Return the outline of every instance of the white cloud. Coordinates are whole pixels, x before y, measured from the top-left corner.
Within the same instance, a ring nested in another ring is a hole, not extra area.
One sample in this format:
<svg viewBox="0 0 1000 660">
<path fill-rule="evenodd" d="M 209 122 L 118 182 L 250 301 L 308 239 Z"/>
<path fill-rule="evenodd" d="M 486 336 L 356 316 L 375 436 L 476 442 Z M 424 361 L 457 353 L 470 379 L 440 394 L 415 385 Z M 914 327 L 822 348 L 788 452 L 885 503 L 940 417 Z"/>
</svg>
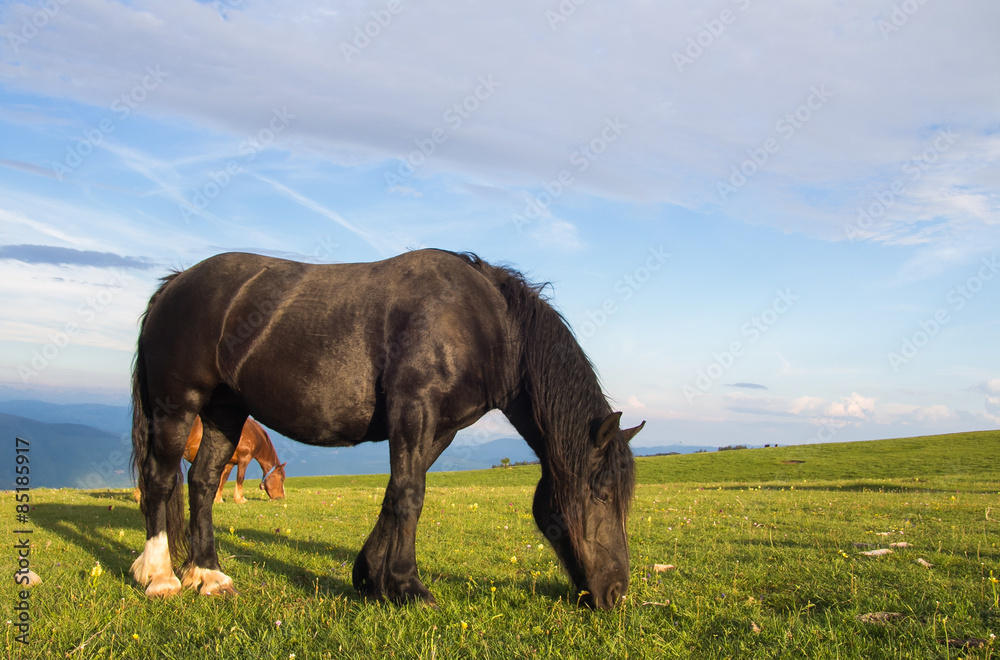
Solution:
<svg viewBox="0 0 1000 660">
<path fill-rule="evenodd" d="M 961 12 L 929 2 L 898 31 L 884 36 L 877 23 L 890 15 L 892 3 L 858 0 L 821 7 L 786 1 L 733 7 L 737 19 L 681 72 L 673 60 L 718 12 L 701 4 L 589 3 L 553 29 L 538 3 L 516 0 L 491 9 L 488 18 L 477 4 L 407 3 L 358 53 L 346 58 L 343 49 L 372 18 L 370 5 L 327 7 L 305 2 L 258 2 L 221 12 L 213 5 L 188 1 L 170 3 L 75 0 L 0 66 L 8 88 L 73 99 L 103 109 L 142 83 L 147 67 L 160 67 L 165 77 L 135 111 L 240 136 L 257 133 L 275 108 L 287 108 L 298 117 L 276 141 L 294 151 L 311 151 L 342 164 L 376 163 L 402 156 L 439 126 L 448 133 L 420 173 L 451 172 L 514 188 L 536 189 L 570 164 L 571 155 L 599 136 L 606 119 L 619 116 L 628 128 L 577 176 L 572 188 L 634 200 L 671 202 L 690 208 L 719 207 L 715 185 L 771 137 L 781 146 L 722 210 L 743 219 L 840 240 L 857 207 L 902 176 L 905 162 L 929 148 L 939 127 L 952 126 L 962 138 L 914 181 L 870 234 L 873 240 L 901 244 L 939 242 L 961 244 L 971 230 L 997 245 L 1000 238 L 987 230 L 998 218 L 996 109 L 1000 104 L 997 62 L 1000 51 L 994 32 L 1000 6 L 986 0 L 969 3 Z M 829 90 L 829 98 L 789 136 L 778 123 L 799 110 L 819 86 Z M 17 31 L 38 5 L 8 4 L 0 32 Z M 500 83 L 487 99 L 475 97 L 481 75 Z M 840 191 L 835 204 L 821 201 L 832 188 Z M 550 230 L 567 238 L 566 228 L 556 224 Z"/>
<path fill-rule="evenodd" d="M 842 418 L 847 417 L 861 419 L 867 419 L 875 409 L 875 397 L 864 397 L 855 392 L 840 401 L 830 403 L 826 408 L 824 412 L 828 416 L 836 418 Z"/>
<path fill-rule="evenodd" d="M 643 411 L 647 409 L 647 406 L 634 395 L 631 395 L 628 399 L 626 404 L 629 409 L 636 411 Z"/>
<path fill-rule="evenodd" d="M 573 223 L 556 218 L 547 217 L 538 220 L 530 231 L 530 235 L 540 244 L 548 248 L 569 252 L 577 251 L 585 248 L 585 243 L 580 239 L 578 229 Z"/>
<path fill-rule="evenodd" d="M 995 378 L 979 383 L 972 389 L 986 395 L 985 402 L 985 408 L 987 416 L 995 422 L 1000 423 L 1000 378 Z"/>
<path fill-rule="evenodd" d="M 947 405 L 938 404 L 934 405 L 919 407 L 915 414 L 916 419 L 923 422 L 930 421 L 938 421 L 948 419 L 954 416 L 954 415 Z"/>
</svg>

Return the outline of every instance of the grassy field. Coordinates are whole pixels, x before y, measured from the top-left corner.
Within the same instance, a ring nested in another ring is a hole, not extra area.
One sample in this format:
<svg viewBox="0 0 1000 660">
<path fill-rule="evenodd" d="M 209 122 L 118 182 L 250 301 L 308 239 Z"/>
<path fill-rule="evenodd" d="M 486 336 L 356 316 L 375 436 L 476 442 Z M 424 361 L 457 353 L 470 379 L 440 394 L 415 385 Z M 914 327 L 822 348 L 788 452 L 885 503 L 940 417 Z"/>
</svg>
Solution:
<svg viewBox="0 0 1000 660">
<path fill-rule="evenodd" d="M 3 653 L 8 658 L 488 658 L 983 658 L 1000 657 L 1000 583 L 1000 431 L 876 442 L 776 448 L 639 459 L 639 484 L 630 522 L 632 577 L 626 605 L 609 613 L 577 608 L 563 573 L 530 516 L 531 495 L 539 474 L 537 466 L 476 472 L 431 474 L 416 548 L 423 578 L 438 598 L 439 609 L 389 606 L 360 600 L 350 585 L 352 561 L 375 521 L 387 476 L 293 478 L 286 481 L 287 501 L 216 505 L 216 534 L 223 566 L 241 592 L 237 598 L 204 599 L 188 593 L 168 601 L 148 601 L 127 573 L 144 540 L 143 522 L 129 491 L 33 490 L 31 567 L 44 581 L 32 590 L 30 645 L 16 643 L 14 626 L 7 624 Z M 4 492 L 3 536 L 14 545 L 14 495 Z M 9 619 L 18 597 L 10 579 L 0 591 Z M 877 558 L 860 554 L 903 542 L 910 545 Z M 263 498 L 255 483 L 247 482 L 249 497 Z M 654 571 L 653 564 L 673 565 L 668 571 Z"/>
</svg>

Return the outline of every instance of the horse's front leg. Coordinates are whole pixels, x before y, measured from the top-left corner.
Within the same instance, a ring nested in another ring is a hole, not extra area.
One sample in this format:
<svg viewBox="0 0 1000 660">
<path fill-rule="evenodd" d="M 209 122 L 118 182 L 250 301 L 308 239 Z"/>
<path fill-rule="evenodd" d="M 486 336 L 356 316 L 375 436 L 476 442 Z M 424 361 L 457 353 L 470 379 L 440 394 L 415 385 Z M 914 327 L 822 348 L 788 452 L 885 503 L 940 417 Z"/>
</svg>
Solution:
<svg viewBox="0 0 1000 660">
<path fill-rule="evenodd" d="M 426 471 L 455 434 L 451 434 L 422 446 L 417 445 L 390 446 L 391 474 L 378 520 L 355 562 L 353 573 L 353 584 L 360 593 L 400 604 L 413 601 L 435 607 L 435 598 L 419 579 L 415 553 L 416 530 L 424 499 Z"/>
<path fill-rule="evenodd" d="M 215 545 L 212 512 L 213 499 L 219 485 L 223 468 L 234 453 L 243 421 L 229 418 L 221 413 L 214 415 L 203 410 L 204 433 L 202 442 L 188 475 L 190 508 L 191 512 L 189 558 L 182 571 L 181 582 L 184 587 L 196 589 L 203 595 L 236 594 L 235 588 L 230 577 L 222 573 Z"/>
</svg>

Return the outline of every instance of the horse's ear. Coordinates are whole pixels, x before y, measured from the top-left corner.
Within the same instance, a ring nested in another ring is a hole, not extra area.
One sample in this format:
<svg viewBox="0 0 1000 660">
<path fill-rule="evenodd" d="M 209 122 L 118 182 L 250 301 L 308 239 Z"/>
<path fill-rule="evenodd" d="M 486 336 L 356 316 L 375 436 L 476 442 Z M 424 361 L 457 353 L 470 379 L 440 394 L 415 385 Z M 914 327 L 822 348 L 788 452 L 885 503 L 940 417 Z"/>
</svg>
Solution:
<svg viewBox="0 0 1000 660">
<path fill-rule="evenodd" d="M 614 437 L 619 430 L 619 426 L 622 412 L 613 412 L 603 420 L 593 440 L 596 449 L 603 450 Z"/>
<path fill-rule="evenodd" d="M 645 419 L 641 424 L 635 427 L 628 429 L 623 430 L 622 432 L 627 442 L 631 441 L 639 431 L 641 431 L 644 426 L 646 422 L 645 423 Z"/>
<path fill-rule="evenodd" d="M 285 463 L 281 463 L 278 467 L 283 469 L 287 464 L 287 462 L 283 462 Z"/>
</svg>

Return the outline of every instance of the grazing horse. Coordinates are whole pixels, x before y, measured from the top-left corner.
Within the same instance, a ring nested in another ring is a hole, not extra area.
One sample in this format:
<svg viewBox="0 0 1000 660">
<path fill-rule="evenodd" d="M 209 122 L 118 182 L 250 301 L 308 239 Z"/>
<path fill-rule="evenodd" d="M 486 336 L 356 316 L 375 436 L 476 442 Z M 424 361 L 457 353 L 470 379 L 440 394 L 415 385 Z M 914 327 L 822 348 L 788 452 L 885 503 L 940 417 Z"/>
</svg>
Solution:
<svg viewBox="0 0 1000 660">
<path fill-rule="evenodd" d="M 362 594 L 399 603 L 413 600 L 433 605 L 434 598 L 418 577 L 415 553 L 416 528 L 424 501 L 426 472 L 459 431 L 494 409 L 500 409 L 540 459 L 542 474 L 533 498 L 534 521 L 553 546 L 585 604 L 604 608 L 620 603 L 630 581 L 626 522 L 635 482 L 635 461 L 628 443 L 644 424 L 623 431 L 603 392 L 593 367 L 562 318 L 518 271 L 488 264 L 474 255 L 421 249 L 375 263 L 316 265 L 241 253 L 220 254 L 164 278 L 142 317 L 133 375 L 133 464 L 142 493 L 148 540 L 131 570 L 149 597 L 169 597 L 189 587 L 204 595 L 235 592 L 232 580 L 221 571 L 212 530 L 212 496 L 249 415 L 286 436 L 311 445 L 337 447 L 388 439 L 391 474 L 377 521 L 353 565 L 353 584 Z M 187 535 L 179 467 L 188 433 L 199 414 L 205 425 L 201 447 L 188 473 L 191 520 Z M 178 580 L 172 562 L 183 562 Z"/>
<path fill-rule="evenodd" d="M 222 493 L 233 467 L 238 466 L 234 502 L 243 503 L 247 501 L 243 494 L 243 483 L 247 466 L 255 458 L 262 468 L 263 474 L 259 488 L 265 491 L 270 499 L 283 499 L 285 495 L 283 486 L 286 475 L 284 469 L 286 462 L 279 465 L 276 451 L 265 429 L 253 419 L 248 418 L 243 428 L 237 449 L 224 469 L 214 501 L 218 503 L 223 501 Z M 203 425 L 200 417 L 196 417 L 188 436 L 183 458 L 192 464 L 202 441 Z M 137 486 L 133 495 L 136 502 L 140 502 L 141 496 Z"/>
<path fill-rule="evenodd" d="M 237 449 L 225 467 L 214 499 L 216 503 L 223 501 L 222 493 L 233 467 L 238 467 L 234 501 L 241 504 L 247 501 L 243 494 L 243 483 L 247 467 L 255 458 L 262 468 L 263 474 L 259 488 L 265 491 L 270 499 L 283 499 L 285 495 L 283 485 L 285 478 L 284 463 L 280 464 L 274 447 L 265 429 L 255 420 L 248 418 L 243 427 Z M 203 435 L 203 424 L 200 417 L 196 417 L 187 441 L 183 458 L 193 464 L 200 447 Z"/>
</svg>

